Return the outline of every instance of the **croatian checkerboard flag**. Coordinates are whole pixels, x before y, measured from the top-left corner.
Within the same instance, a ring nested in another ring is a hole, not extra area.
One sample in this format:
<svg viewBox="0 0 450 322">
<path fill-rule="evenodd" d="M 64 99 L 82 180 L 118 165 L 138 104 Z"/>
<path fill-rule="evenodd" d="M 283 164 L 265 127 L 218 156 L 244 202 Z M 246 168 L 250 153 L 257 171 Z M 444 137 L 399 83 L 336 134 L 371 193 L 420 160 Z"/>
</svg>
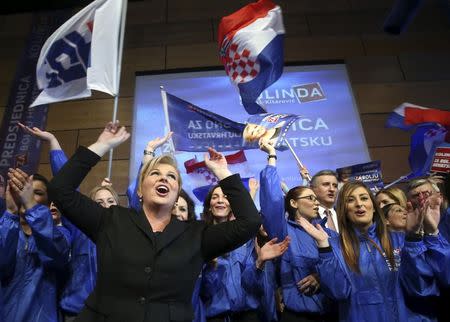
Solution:
<svg viewBox="0 0 450 322">
<path fill-rule="evenodd" d="M 42 91 L 31 106 L 39 105 L 87 97 L 91 96 L 92 89 L 104 92 L 113 96 L 117 95 L 119 81 L 117 76 L 119 51 L 119 35 L 122 18 L 123 0 L 96 0 L 73 16 L 48 38 L 41 50 L 36 72 L 38 86 Z"/>
<path fill-rule="evenodd" d="M 218 42 L 220 50 L 220 58 L 231 81 L 238 87 L 244 108 L 250 114 L 265 113 L 265 109 L 255 102 L 261 93 L 281 76 L 284 62 L 283 45 L 285 32 L 282 19 L 281 8 L 269 0 L 259 0 L 258 2 L 247 5 L 231 15 L 222 18 L 219 26 L 218 37 Z"/>
<path fill-rule="evenodd" d="M 450 126 L 450 111 L 441 110 L 439 109 L 429 108 L 409 103 L 403 103 L 392 112 L 391 112 L 386 122 L 386 127 L 390 127 L 399 128 L 403 130 L 409 130 L 420 124 L 427 123 L 436 123 L 440 124 L 444 126 Z"/>
<path fill-rule="evenodd" d="M 409 158 L 409 163 L 414 177 L 426 175 L 430 169 L 434 151 L 437 145 L 441 144 L 447 140 L 448 129 L 441 125 L 436 123 L 424 123 L 418 126 L 411 137 L 411 142 Z"/>
<path fill-rule="evenodd" d="M 197 157 L 193 158 L 184 162 L 186 172 L 189 176 L 189 181 L 185 183 L 190 187 L 195 197 L 201 202 L 203 202 L 210 189 L 219 182 L 218 178 L 207 168 L 204 161 L 198 161 Z M 243 183 L 246 188 L 249 189 L 248 184 L 250 178 L 254 177 L 248 165 L 246 156 L 244 150 L 239 151 L 225 156 L 229 167 L 232 172 L 240 174 Z"/>
</svg>

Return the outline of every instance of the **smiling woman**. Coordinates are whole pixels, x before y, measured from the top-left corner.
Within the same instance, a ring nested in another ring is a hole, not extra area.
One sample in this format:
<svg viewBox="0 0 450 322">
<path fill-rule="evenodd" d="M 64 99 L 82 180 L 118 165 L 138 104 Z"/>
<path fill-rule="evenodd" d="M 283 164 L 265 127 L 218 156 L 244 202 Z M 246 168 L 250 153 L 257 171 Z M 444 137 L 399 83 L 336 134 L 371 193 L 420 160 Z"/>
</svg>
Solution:
<svg viewBox="0 0 450 322">
<path fill-rule="evenodd" d="M 361 182 L 345 182 L 339 193 L 337 207 L 340 235 L 330 239 L 323 229 L 307 223 L 303 227 L 316 241 L 319 247 L 320 260 L 317 266 L 324 292 L 329 297 L 339 303 L 339 313 L 341 321 L 403 321 L 418 320 L 419 315 L 414 311 L 405 307 L 404 293 L 414 297 L 423 296 L 427 291 L 436 295 L 434 281 L 428 274 L 431 268 L 428 262 L 426 250 L 417 234 L 417 224 L 412 222 L 406 240 L 403 232 L 389 232 L 384 214 L 382 213 L 369 189 Z"/>
<path fill-rule="evenodd" d="M 109 123 L 95 143 L 86 148 L 80 147 L 75 154 L 54 177 L 49 186 L 49 192 L 57 205 L 70 221 L 95 242 L 97 246 L 98 270 L 97 283 L 77 321 L 148 321 L 157 322 L 180 321 L 193 321 L 191 301 L 193 288 L 203 264 L 222 254 L 238 247 L 255 235 L 260 225 L 259 215 L 249 194 L 244 187 L 238 175 L 233 175 L 229 172 L 226 160 L 223 155 L 212 149 L 205 156 L 205 164 L 217 177 L 221 188 L 226 195 L 236 220 L 210 226 L 201 221 L 181 221 L 171 214 L 181 188 L 181 178 L 175 162 L 171 156 L 163 156 L 153 159 L 145 165 L 140 175 L 138 192 L 142 205 L 142 211 L 116 206 L 103 208 L 94 201 L 74 190 L 106 152 L 128 139 L 129 135 L 124 127 L 119 127 L 117 123 Z"/>
</svg>

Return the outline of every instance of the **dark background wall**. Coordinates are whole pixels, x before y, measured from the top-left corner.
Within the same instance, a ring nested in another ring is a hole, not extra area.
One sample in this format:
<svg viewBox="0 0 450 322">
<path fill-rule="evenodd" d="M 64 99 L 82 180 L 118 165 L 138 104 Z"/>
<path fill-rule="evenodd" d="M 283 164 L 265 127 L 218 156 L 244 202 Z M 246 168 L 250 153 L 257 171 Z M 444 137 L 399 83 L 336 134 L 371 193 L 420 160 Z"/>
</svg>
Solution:
<svg viewBox="0 0 450 322">
<path fill-rule="evenodd" d="M 389 112 L 403 102 L 450 110 L 450 34 L 448 13 L 439 8 L 436 1 L 428 1 L 406 33 L 399 36 L 393 36 L 383 33 L 382 24 L 393 2 L 386 0 L 286 0 L 277 2 L 283 8 L 286 31 L 285 62 L 305 62 L 342 59 L 346 62 L 372 160 L 381 159 L 385 181 L 389 182 L 408 172 L 409 134 L 396 129 L 384 129 L 384 122 Z M 183 68 L 190 68 L 219 65 L 216 36 L 219 19 L 251 1 L 187 0 L 144 0 L 129 2 L 128 9 L 118 119 L 130 129 L 132 122 L 135 72 Z M 94 141 L 106 122 L 112 118 L 113 99 L 102 94 L 96 94 L 89 99 L 53 104 L 49 110 L 47 129 L 55 134 L 60 141 L 64 150 L 70 155 L 78 145 L 88 145 Z M 0 54 L 0 118 L 4 112 L 19 56 L 23 49 L 31 24 L 32 13 L 0 15 L 0 40 L 2 47 Z M 113 179 L 115 188 L 124 196 L 128 180 L 130 140 L 114 152 Z M 81 190 L 85 191 L 98 184 L 106 174 L 107 162 L 105 157 L 84 182 Z M 48 146 L 43 146 L 39 172 L 50 177 L 50 168 L 48 162 Z"/>
</svg>

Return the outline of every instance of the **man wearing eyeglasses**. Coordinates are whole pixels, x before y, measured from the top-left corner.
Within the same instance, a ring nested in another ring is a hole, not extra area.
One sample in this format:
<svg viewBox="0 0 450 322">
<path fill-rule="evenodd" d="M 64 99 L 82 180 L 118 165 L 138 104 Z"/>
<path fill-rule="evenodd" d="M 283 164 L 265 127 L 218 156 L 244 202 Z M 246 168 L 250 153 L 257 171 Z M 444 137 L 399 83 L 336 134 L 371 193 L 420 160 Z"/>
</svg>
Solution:
<svg viewBox="0 0 450 322">
<path fill-rule="evenodd" d="M 321 219 L 326 220 L 326 227 L 339 233 L 339 229 L 337 219 L 337 215 L 334 206 L 336 200 L 338 189 L 338 181 L 336 172 L 329 170 L 321 170 L 312 177 L 310 185 L 312 189 L 316 195 L 318 200 L 320 204 L 319 209 L 319 215 Z"/>
</svg>

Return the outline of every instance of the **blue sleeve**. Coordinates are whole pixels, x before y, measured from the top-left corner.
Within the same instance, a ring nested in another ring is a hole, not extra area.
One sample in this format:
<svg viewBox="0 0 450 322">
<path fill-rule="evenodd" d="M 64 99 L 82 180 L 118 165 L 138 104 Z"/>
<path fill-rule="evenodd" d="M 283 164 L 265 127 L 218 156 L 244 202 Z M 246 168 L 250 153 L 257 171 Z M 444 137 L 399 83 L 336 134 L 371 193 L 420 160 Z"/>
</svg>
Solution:
<svg viewBox="0 0 450 322">
<path fill-rule="evenodd" d="M 254 251 L 254 243 L 251 243 L 253 249 L 248 254 L 244 269 L 241 276 L 241 282 L 244 289 L 247 293 L 252 294 L 257 297 L 263 296 L 264 292 L 264 286 L 263 284 L 264 272 L 256 267 L 256 257 L 257 259 L 256 251 Z"/>
<path fill-rule="evenodd" d="M 260 202 L 263 225 L 270 238 L 277 237 L 279 242 L 283 240 L 287 235 L 287 225 L 285 217 L 284 200 L 284 196 L 281 187 L 281 181 L 277 171 L 276 167 L 268 165 L 260 172 Z"/>
<path fill-rule="evenodd" d="M 450 286 L 450 243 L 446 240 L 439 234 L 438 236 L 426 236 L 424 239 L 425 244 L 427 247 L 427 259 L 440 286 L 447 288 Z"/>
<path fill-rule="evenodd" d="M 1 215 L 5 212 L 6 208 L 6 204 L 5 199 L 0 197 L 0 216 L 3 216 Z"/>
<path fill-rule="evenodd" d="M 319 252 L 319 261 L 316 266 L 320 279 L 320 287 L 324 294 L 336 301 L 348 299 L 351 295 L 352 287 L 348 277 L 344 270 L 340 264 L 335 251 L 340 251 L 337 249 L 329 249 L 331 250 Z"/>
<path fill-rule="evenodd" d="M 49 154 L 50 154 L 50 162 L 52 173 L 53 176 L 57 174 L 62 167 L 67 161 L 68 159 L 63 150 L 51 150 Z"/>
<path fill-rule="evenodd" d="M 134 209 L 139 212 L 141 208 L 141 204 L 137 193 L 138 187 L 138 181 L 139 175 L 137 175 L 133 182 L 128 186 L 126 194 L 127 194 L 129 205 L 129 207 Z M 143 165 L 142 162 L 139 168 L 138 173 L 139 174 L 140 173 Z"/>
<path fill-rule="evenodd" d="M 201 290 L 200 289 L 201 298 L 206 299 L 211 299 L 218 289 L 222 288 L 222 282 L 224 278 L 226 270 L 225 266 L 218 263 L 215 264 L 209 263 L 204 266 L 204 269 L 202 273 Z"/>
<path fill-rule="evenodd" d="M 0 219 L 0 278 L 7 276 L 13 272 L 14 268 L 18 242 L 19 236 L 19 215 L 14 215 L 6 211 L 5 211 Z"/>
<path fill-rule="evenodd" d="M 427 263 L 426 254 L 427 249 L 423 241 L 406 241 L 401 252 L 401 263 L 399 272 L 399 276 L 402 287 L 406 293 L 411 296 L 434 296 L 439 295 L 439 289 L 437 285 L 435 277 L 430 265 Z"/>
<path fill-rule="evenodd" d="M 446 211 L 441 213 L 441 215 L 440 222 L 438 227 L 439 229 L 440 235 L 450 243 L 450 206 Z"/>
<path fill-rule="evenodd" d="M 25 212 L 25 219 L 31 228 L 38 252 L 40 258 L 44 265 L 60 268 L 64 267 L 69 262 L 71 238 L 70 233 L 65 227 L 54 225 L 50 211 L 48 207 L 41 205 L 37 205 Z"/>
</svg>

